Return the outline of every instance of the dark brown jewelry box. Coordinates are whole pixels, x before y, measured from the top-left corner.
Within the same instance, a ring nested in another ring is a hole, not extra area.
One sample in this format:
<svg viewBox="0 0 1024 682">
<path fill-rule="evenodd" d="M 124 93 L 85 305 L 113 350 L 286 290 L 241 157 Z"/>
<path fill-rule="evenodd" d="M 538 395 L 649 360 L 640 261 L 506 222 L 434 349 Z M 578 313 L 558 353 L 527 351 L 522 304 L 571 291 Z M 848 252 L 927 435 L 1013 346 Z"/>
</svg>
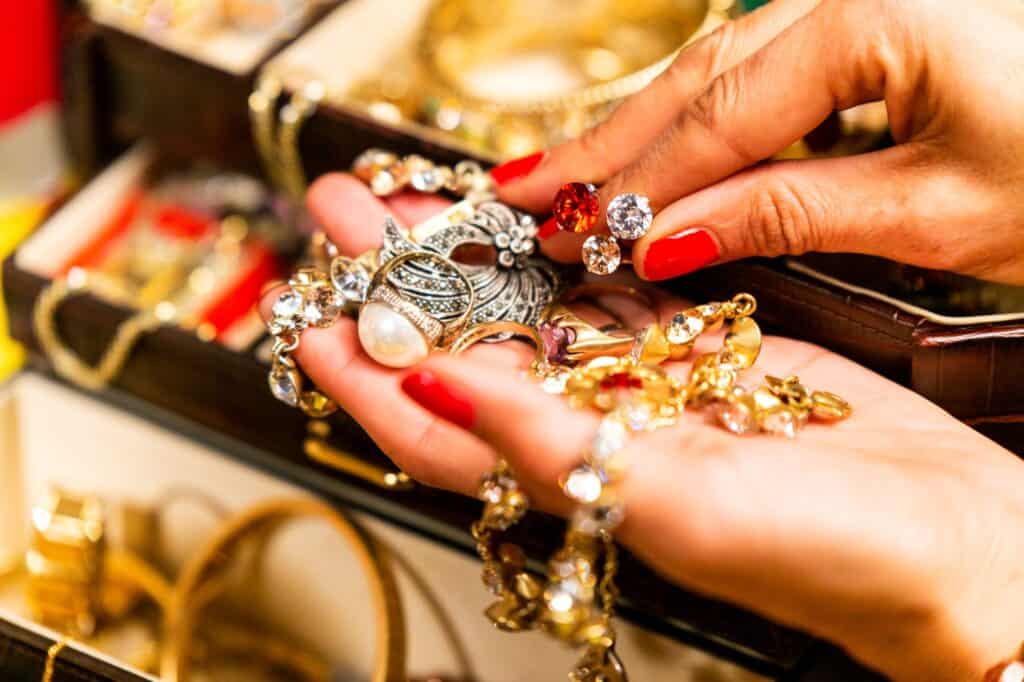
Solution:
<svg viewBox="0 0 1024 682">
<path fill-rule="evenodd" d="M 56 644 L 53 640 L 37 632 L 0 618 L 0 678 L 5 682 L 38 682 L 42 679 L 50 647 Z M 55 659 L 52 679 L 56 682 L 146 682 L 147 678 L 143 677 L 72 647 L 62 649 Z"/>
</svg>

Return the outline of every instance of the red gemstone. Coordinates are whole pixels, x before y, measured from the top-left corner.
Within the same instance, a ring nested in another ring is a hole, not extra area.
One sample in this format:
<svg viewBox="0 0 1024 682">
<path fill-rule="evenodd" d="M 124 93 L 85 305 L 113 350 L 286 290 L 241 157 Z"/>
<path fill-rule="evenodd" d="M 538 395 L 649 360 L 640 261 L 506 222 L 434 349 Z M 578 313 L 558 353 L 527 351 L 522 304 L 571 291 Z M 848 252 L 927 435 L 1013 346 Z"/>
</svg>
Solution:
<svg viewBox="0 0 1024 682">
<path fill-rule="evenodd" d="M 599 200 L 594 185 L 573 182 L 563 185 L 556 194 L 553 204 L 553 215 L 560 229 L 569 232 L 584 233 L 592 229 L 595 225 L 600 212 Z"/>
<path fill-rule="evenodd" d="M 603 390 L 636 388 L 639 389 L 644 387 L 641 379 L 637 377 L 632 377 L 628 372 L 621 372 L 605 377 L 601 382 L 600 386 Z"/>
</svg>

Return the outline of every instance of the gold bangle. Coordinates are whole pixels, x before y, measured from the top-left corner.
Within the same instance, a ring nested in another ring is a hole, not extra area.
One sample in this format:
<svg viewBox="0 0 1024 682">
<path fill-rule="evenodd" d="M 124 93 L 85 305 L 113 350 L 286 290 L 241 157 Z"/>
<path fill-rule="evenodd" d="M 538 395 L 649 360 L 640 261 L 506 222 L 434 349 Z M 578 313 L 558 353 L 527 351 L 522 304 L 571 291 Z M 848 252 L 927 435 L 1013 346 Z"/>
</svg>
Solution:
<svg viewBox="0 0 1024 682">
<path fill-rule="evenodd" d="M 403 610 L 387 551 L 382 545 L 338 511 L 321 501 L 304 500 L 279 500 L 262 503 L 232 518 L 223 525 L 186 564 L 172 594 L 171 603 L 165 614 L 166 641 L 160 678 L 168 682 L 186 682 L 189 678 L 189 645 L 198 615 L 196 598 L 210 574 L 218 569 L 231 548 L 253 532 L 278 528 L 282 522 L 298 518 L 314 518 L 328 522 L 357 555 L 364 569 L 369 585 L 369 591 L 377 617 L 377 647 L 375 671 L 372 678 L 374 682 L 405 682 L 406 649 Z"/>
</svg>

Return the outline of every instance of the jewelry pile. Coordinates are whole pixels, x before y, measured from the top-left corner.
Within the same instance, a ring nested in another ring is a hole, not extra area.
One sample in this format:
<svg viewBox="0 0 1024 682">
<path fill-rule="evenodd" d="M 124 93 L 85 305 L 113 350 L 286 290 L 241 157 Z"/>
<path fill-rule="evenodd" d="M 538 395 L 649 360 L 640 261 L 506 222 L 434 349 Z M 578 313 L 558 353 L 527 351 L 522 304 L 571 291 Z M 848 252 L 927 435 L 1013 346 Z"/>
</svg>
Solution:
<svg viewBox="0 0 1024 682">
<path fill-rule="evenodd" d="M 336 406 L 316 392 L 303 394 L 289 353 L 297 346 L 300 329 L 359 305 L 359 338 L 368 354 L 387 366 L 411 366 L 438 348 L 457 355 L 478 342 L 524 337 L 536 347 L 531 372 L 547 393 L 564 395 L 573 407 L 598 411 L 603 417 L 590 447 L 558 484 L 575 506 L 561 549 L 552 556 L 543 579 L 528 572 L 524 550 L 501 537 L 529 511 L 529 500 L 505 461 L 483 478 L 477 491 L 485 509 L 472 531 L 483 566 L 482 581 L 497 599 L 485 612 L 498 628 L 511 632 L 540 629 L 584 651 L 570 677 L 571 682 L 615 682 L 627 676 L 615 652 L 614 614 L 618 557 L 613 534 L 626 515 L 620 487 L 628 472 L 627 449 L 632 438 L 676 423 L 686 409 L 708 408 L 723 428 L 738 435 L 763 433 L 792 439 L 808 420 L 837 421 L 850 415 L 852 407 L 836 394 L 806 389 L 797 377 L 766 377 L 763 385 L 750 390 L 739 383 L 740 373 L 753 367 L 762 347 L 762 333 L 752 317 L 758 304 L 746 293 L 678 311 L 665 325 L 658 321 L 635 330 L 620 320 L 611 328 L 592 325 L 567 306 L 576 300 L 625 296 L 654 311 L 652 295 L 627 286 L 591 283 L 566 288 L 550 265 L 533 256 L 534 220 L 495 201 L 476 166 L 437 167 L 421 157 L 404 157 L 372 149 L 355 162 L 355 172 L 380 196 L 411 187 L 421 191 L 455 190 L 467 198 L 406 235 L 389 221 L 382 249 L 353 259 L 335 256 L 330 276 L 301 271 L 276 306 L 270 328 L 278 339 L 270 384 L 281 399 L 318 414 Z M 601 242 L 583 257 L 589 271 L 608 275 L 622 262 L 618 241 L 636 240 L 649 229 L 653 216 L 645 197 L 625 193 L 609 202 L 609 235 L 588 237 Z M 563 187 L 555 201 L 555 216 L 562 229 L 584 233 L 595 226 L 599 207 L 594 187 L 575 183 Z M 666 361 L 688 358 L 700 336 L 729 325 L 720 349 L 695 357 L 687 381 L 676 378 L 663 367 Z M 475 267 L 450 260 L 454 246 L 469 243 L 495 248 L 495 264 Z"/>
</svg>

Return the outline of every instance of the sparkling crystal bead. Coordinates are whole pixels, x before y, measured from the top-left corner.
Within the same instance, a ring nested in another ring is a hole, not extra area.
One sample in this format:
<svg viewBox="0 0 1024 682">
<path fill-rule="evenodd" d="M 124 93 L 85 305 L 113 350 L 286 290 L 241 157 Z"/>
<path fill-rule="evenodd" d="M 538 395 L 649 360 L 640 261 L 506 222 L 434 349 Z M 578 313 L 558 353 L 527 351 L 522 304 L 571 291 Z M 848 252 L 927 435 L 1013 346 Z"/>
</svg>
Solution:
<svg viewBox="0 0 1024 682">
<path fill-rule="evenodd" d="M 343 301 L 339 293 L 329 287 L 320 287 L 308 293 L 303 309 L 303 315 L 310 325 L 321 327 L 327 327 L 334 323 L 341 311 Z"/>
<path fill-rule="evenodd" d="M 289 291 L 282 294 L 273 305 L 272 312 L 275 318 L 286 319 L 291 319 L 298 315 L 302 308 L 303 304 L 303 297 L 298 293 L 294 291 Z"/>
<path fill-rule="evenodd" d="M 568 497 L 582 504 L 590 504 L 599 498 L 603 488 L 603 482 L 601 476 L 592 467 L 585 465 L 581 465 L 572 471 L 567 477 L 563 484 L 563 490 Z"/>
<path fill-rule="evenodd" d="M 593 441 L 591 454 L 595 462 L 604 462 L 625 446 L 628 438 L 628 431 L 626 425 L 618 419 L 609 417 L 602 420 Z"/>
<path fill-rule="evenodd" d="M 621 262 L 621 251 L 617 242 L 614 238 L 604 235 L 594 235 L 587 238 L 582 247 L 582 257 L 584 265 L 589 272 L 600 275 L 609 275 L 617 270 Z"/>
<path fill-rule="evenodd" d="M 295 372 L 287 367 L 278 366 L 273 369 L 269 375 L 269 386 L 272 393 L 277 399 L 293 407 L 297 407 L 299 403 L 300 390 L 297 383 L 297 376 Z"/>
<path fill-rule="evenodd" d="M 595 225 L 600 212 L 600 205 L 594 186 L 590 184 L 578 183 L 567 183 L 560 188 L 556 194 L 553 203 L 552 213 L 559 228 L 565 231 L 579 233 L 585 233 L 592 229 Z"/>
<path fill-rule="evenodd" d="M 589 535 L 596 535 L 603 531 L 612 531 L 624 520 L 624 509 L 620 503 L 611 503 L 578 508 L 574 513 L 571 522 L 573 528 Z"/>
<path fill-rule="evenodd" d="M 670 322 L 666 331 L 668 339 L 672 344 L 680 345 L 689 343 L 696 339 L 703 331 L 705 326 L 703 317 L 697 314 L 688 312 L 675 314 Z"/>
<path fill-rule="evenodd" d="M 760 424 L 765 431 L 773 435 L 785 437 L 790 439 L 795 438 L 798 427 L 798 420 L 792 411 L 784 407 L 772 411 L 762 417 Z"/>
<path fill-rule="evenodd" d="M 758 428 L 755 412 L 749 401 L 740 398 L 729 402 L 724 402 L 717 405 L 716 414 L 719 422 L 728 430 L 737 435 L 743 435 L 755 432 Z"/>
<path fill-rule="evenodd" d="M 357 302 L 364 302 L 370 282 L 370 277 L 363 266 L 345 257 L 339 257 L 332 262 L 331 269 L 332 282 L 337 291 L 348 301 Z"/>
<path fill-rule="evenodd" d="M 517 488 L 517 482 L 512 478 L 504 474 L 495 472 L 490 472 L 482 478 L 478 488 L 478 497 L 483 501 L 492 504 L 498 504 L 505 496 L 509 492 Z"/>
<path fill-rule="evenodd" d="M 648 198 L 642 195 L 630 193 L 625 193 L 617 196 L 610 202 L 607 211 L 609 231 L 617 238 L 627 240 L 637 240 L 646 234 L 653 220 L 653 213 L 650 207 Z"/>
</svg>

